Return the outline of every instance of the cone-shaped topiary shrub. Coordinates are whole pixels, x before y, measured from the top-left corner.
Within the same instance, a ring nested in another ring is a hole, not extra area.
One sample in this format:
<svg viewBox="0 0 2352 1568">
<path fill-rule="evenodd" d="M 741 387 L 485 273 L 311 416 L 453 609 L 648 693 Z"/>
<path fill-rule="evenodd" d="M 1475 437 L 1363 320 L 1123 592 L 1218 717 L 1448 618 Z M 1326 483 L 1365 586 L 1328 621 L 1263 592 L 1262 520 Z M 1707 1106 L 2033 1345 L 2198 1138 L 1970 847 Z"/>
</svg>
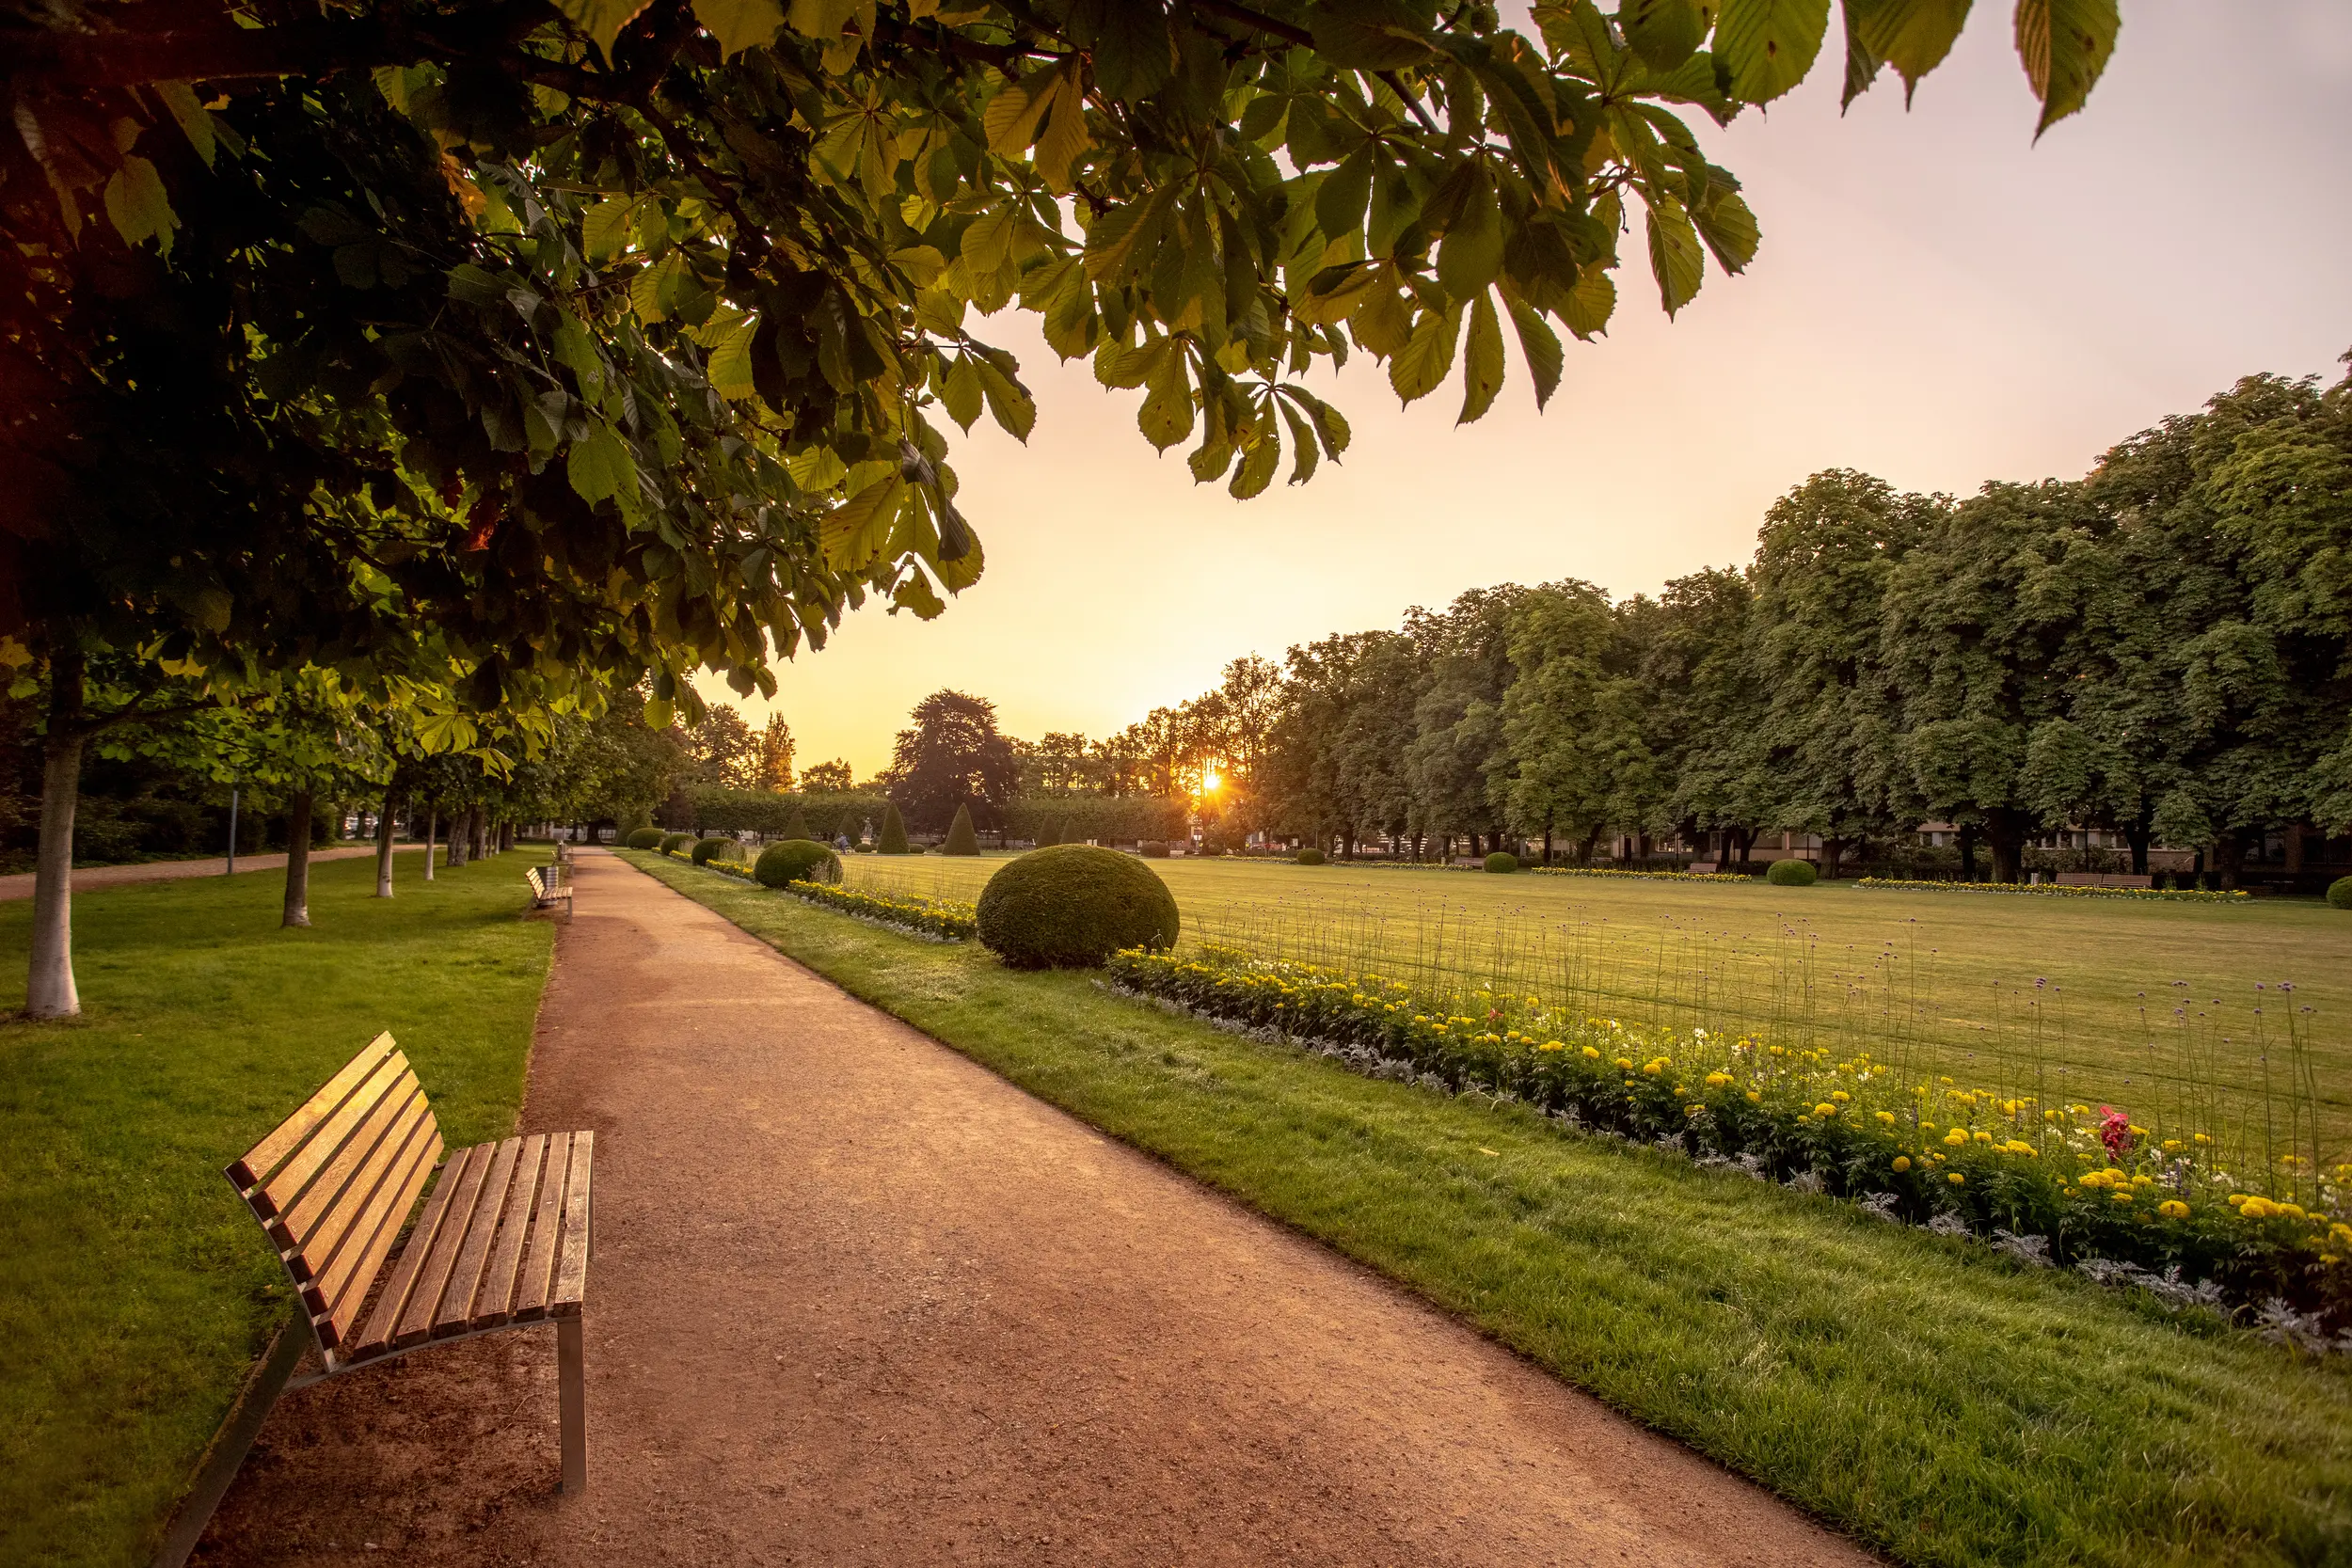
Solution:
<svg viewBox="0 0 2352 1568">
<path fill-rule="evenodd" d="M 1035 840 L 1035 847 L 1040 848 L 1057 846 L 1060 843 L 1059 822 L 1055 818 L 1049 816 L 1040 826 Z"/>
<path fill-rule="evenodd" d="M 635 830 L 628 833 L 624 841 L 626 847 L 637 849 L 653 849 L 661 844 L 663 835 L 659 829 L 648 827 Z"/>
<path fill-rule="evenodd" d="M 660 852 L 667 854 L 675 852 L 695 841 L 694 835 L 683 832 L 671 832 L 660 837 L 658 847 Z"/>
<path fill-rule="evenodd" d="M 1772 863 L 1767 871 L 1766 879 L 1771 885 L 1796 887 L 1814 885 L 1818 879 L 1816 868 L 1808 862 L 1799 859 L 1784 859 Z"/>
<path fill-rule="evenodd" d="M 898 809 L 894 801 L 887 805 L 878 842 L 879 852 L 884 854 L 906 854 L 909 847 L 906 830 Z"/>
<path fill-rule="evenodd" d="M 782 837 L 784 841 L 813 841 L 802 805 L 796 802 L 791 808 L 785 822 Z"/>
<path fill-rule="evenodd" d="M 1300 848 L 1295 858 L 1297 863 L 1305 865 L 1320 865 L 1326 863 L 1326 856 L 1323 850 L 1315 847 L 1311 846 Z"/>
<path fill-rule="evenodd" d="M 1521 868 L 1516 854 L 1505 851 L 1494 851 L 1486 856 L 1483 863 L 1485 871 L 1497 874 L 1514 874 Z"/>
<path fill-rule="evenodd" d="M 2340 910 L 2352 910 L 2352 876 L 2337 879 L 2329 887 L 2327 894 L 2327 899 L 2329 905 Z"/>
<path fill-rule="evenodd" d="M 1179 936 L 1180 921 L 1175 900 L 1164 882 L 1138 860 L 1113 849 L 1071 844 L 1036 850 L 1006 863 L 986 884 L 977 904 L 979 941 L 1011 968 L 1025 969 L 1098 966 L 1122 947 L 1170 947 Z"/>
<path fill-rule="evenodd" d="M 826 846 L 804 838 L 780 841 L 764 849 L 754 866 L 754 878 L 766 887 L 780 888 L 795 881 L 833 884 L 841 881 L 841 865 L 835 851 Z"/>
<path fill-rule="evenodd" d="M 1138 852 L 1144 858 L 1161 859 L 1169 857 L 1169 847 L 1167 843 L 1160 841 L 1145 841 L 1138 844 Z"/>
<path fill-rule="evenodd" d="M 977 856 L 980 852 L 968 806 L 960 805 L 940 852 L 945 855 L 966 856 Z"/>
<path fill-rule="evenodd" d="M 703 865 L 714 859 L 739 861 L 741 857 L 739 845 L 731 837 L 723 836 L 699 839 L 694 843 L 690 858 L 694 865 Z"/>
</svg>

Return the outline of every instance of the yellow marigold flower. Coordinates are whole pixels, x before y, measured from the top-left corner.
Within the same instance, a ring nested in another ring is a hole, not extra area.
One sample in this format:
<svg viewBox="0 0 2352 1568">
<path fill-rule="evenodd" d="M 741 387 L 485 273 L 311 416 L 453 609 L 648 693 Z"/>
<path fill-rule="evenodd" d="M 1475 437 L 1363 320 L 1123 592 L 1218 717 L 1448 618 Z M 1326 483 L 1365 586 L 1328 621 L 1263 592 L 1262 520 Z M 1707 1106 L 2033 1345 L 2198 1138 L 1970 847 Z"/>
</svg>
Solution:
<svg viewBox="0 0 2352 1568">
<path fill-rule="evenodd" d="M 1615 1060 L 1614 1066 L 1622 1071 L 1633 1071 L 1633 1064 L 1629 1059 L 1621 1057 Z"/>
<path fill-rule="evenodd" d="M 1824 1102 L 1817 1104 L 1814 1108 L 1815 1115 L 1825 1118 L 1836 1116 L 1838 1111 L 1838 1107 L 1833 1103 Z"/>
<path fill-rule="evenodd" d="M 2330 1225 L 2328 1235 L 2330 1240 L 2345 1243 L 2352 1243 L 2352 1227 L 2340 1223 Z"/>
<path fill-rule="evenodd" d="M 2136 1187 L 2153 1185 L 2153 1179 L 2144 1173 L 2131 1177 L 2131 1184 Z"/>
<path fill-rule="evenodd" d="M 2183 1146 L 2179 1139 L 2168 1139 L 2163 1141 L 2162 1147 L 2167 1152 L 2179 1150 Z"/>
<path fill-rule="evenodd" d="M 1687 1088 L 1681 1085 L 1675 1085 L 1673 1092 L 1677 1098 L 1687 1098 Z"/>
<path fill-rule="evenodd" d="M 2059 1114 L 2055 1108 L 2042 1112 L 2045 1121 L 2056 1122 L 2059 1117 Z"/>
<path fill-rule="evenodd" d="M 1963 1173 L 1957 1172 L 1947 1173 L 1947 1179 L 1948 1182 L 1954 1185 L 1964 1185 L 1966 1179 Z"/>
<path fill-rule="evenodd" d="M 2111 1196 L 2113 1201 L 2119 1204 L 2131 1204 L 2135 1199 L 2135 1193 L 2127 1188 L 2119 1188 L 2112 1193 Z"/>
<path fill-rule="evenodd" d="M 1896 1119 L 1892 1113 L 1882 1111 L 1876 1113 L 1876 1120 L 1884 1125 L 1893 1125 Z"/>
<path fill-rule="evenodd" d="M 1970 1141 L 1966 1132 L 1963 1130 L 1955 1128 L 1948 1132 L 1942 1141 L 1948 1147 L 1963 1146 Z"/>
<path fill-rule="evenodd" d="M 1760 1092 L 1749 1089 L 1746 1093 L 1746 1098 L 1750 1103 L 1760 1103 Z"/>
<path fill-rule="evenodd" d="M 1565 1042 L 1556 1039 L 1544 1042 L 1539 1049 L 1545 1052 L 1561 1052 L 1565 1050 Z"/>
<path fill-rule="evenodd" d="M 1724 1086 L 1733 1082 L 1731 1076 L 1719 1070 L 1708 1073 L 1705 1080 L 1706 1085 L 1711 1088 Z"/>
<path fill-rule="evenodd" d="M 2226 1196 L 2225 1201 L 2233 1208 L 2242 1205 L 2249 1200 L 2249 1195 L 2238 1193 L 2232 1193 Z"/>
<path fill-rule="evenodd" d="M 1587 1045 L 1581 1048 L 1581 1053 L 1584 1057 L 1591 1060 L 1599 1060 L 1601 1053 L 1595 1046 Z"/>
<path fill-rule="evenodd" d="M 1841 1090 L 1832 1091 L 1831 1100 L 1841 1105 L 1850 1102 L 1851 1097 L 1848 1092 Z"/>
<path fill-rule="evenodd" d="M 1898 1172 L 1906 1172 L 1911 1168 L 1912 1163 L 1908 1156 L 1899 1155 L 1892 1161 L 1892 1168 Z"/>
<path fill-rule="evenodd" d="M 2238 1204 L 2238 1212 L 2244 1219 L 2261 1219 L 2277 1212 L 2275 1206 L 2262 1197 L 2249 1196 Z"/>
<path fill-rule="evenodd" d="M 2000 1146 L 2003 1151 L 2026 1157 L 2038 1157 L 2038 1153 L 2032 1146 L 2020 1140 L 2011 1140 Z"/>
<path fill-rule="evenodd" d="M 2199 1132 L 2194 1134 L 2192 1141 L 2199 1145 L 2206 1145 L 2212 1141 L 2206 1133 Z"/>
<path fill-rule="evenodd" d="M 1705 1109 L 1704 1105 L 1695 1104 L 1686 1105 L 1686 1116 L 1695 1117 L 1703 1113 Z"/>
<path fill-rule="evenodd" d="M 1973 1133 L 1974 1141 L 1991 1144 L 1994 1141 L 1989 1132 L 1979 1130 Z"/>
<path fill-rule="evenodd" d="M 2175 1198 L 2159 1204 L 2158 1212 L 2165 1217 L 2175 1220 L 2188 1218 L 2191 1209 L 2185 1203 Z"/>
<path fill-rule="evenodd" d="M 2274 1205 L 2276 1212 L 2296 1218 L 2308 1217 L 2306 1211 L 2298 1205 L 2292 1202 L 2281 1202 Z"/>
</svg>

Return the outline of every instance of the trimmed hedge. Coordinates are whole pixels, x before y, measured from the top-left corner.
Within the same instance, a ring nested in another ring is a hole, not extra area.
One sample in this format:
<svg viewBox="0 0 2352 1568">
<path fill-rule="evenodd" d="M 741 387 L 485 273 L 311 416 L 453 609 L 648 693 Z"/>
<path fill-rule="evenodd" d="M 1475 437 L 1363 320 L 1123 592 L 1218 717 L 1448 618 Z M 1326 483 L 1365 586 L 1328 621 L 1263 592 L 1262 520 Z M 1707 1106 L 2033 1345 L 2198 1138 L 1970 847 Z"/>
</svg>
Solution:
<svg viewBox="0 0 2352 1568">
<path fill-rule="evenodd" d="M 740 846 L 732 837 L 712 837 L 696 840 L 689 856 L 694 865 L 705 865 L 716 857 L 731 861 L 740 861 Z"/>
<path fill-rule="evenodd" d="M 662 835 L 660 830 L 651 828 L 643 828 L 631 832 L 623 842 L 627 847 L 643 850 L 656 848 L 662 841 Z"/>
<path fill-rule="evenodd" d="M 1486 873 L 1501 874 L 1510 874 L 1518 872 L 1520 868 L 1519 861 L 1515 854 L 1505 851 L 1496 851 L 1488 854 L 1484 858 L 1483 868 Z"/>
<path fill-rule="evenodd" d="M 941 854 L 958 856 L 977 856 L 980 851 L 968 806 L 960 805 L 946 839 L 940 849 Z"/>
<path fill-rule="evenodd" d="M 977 906 L 979 941 L 1009 967 L 1020 969 L 1096 967 L 1120 949 L 1172 947 L 1181 929 L 1175 898 L 1161 879 L 1134 857 L 1098 847 L 1069 845 L 1035 850 L 1006 864 L 986 883 Z"/>
<path fill-rule="evenodd" d="M 1818 872 L 1810 863 L 1800 859 L 1786 859 L 1772 863 L 1765 879 L 1772 886 L 1799 887 L 1814 885 L 1818 879 Z"/>
<path fill-rule="evenodd" d="M 1326 855 L 1320 847 L 1307 847 L 1299 849 L 1295 856 L 1296 863 L 1304 865 L 1321 865 L 1326 863 Z"/>
<path fill-rule="evenodd" d="M 695 835 L 685 832 L 671 832 L 660 837 L 658 847 L 660 852 L 666 854 L 675 853 L 694 841 Z"/>
<path fill-rule="evenodd" d="M 1166 842 L 1146 840 L 1138 844 L 1138 852 L 1144 859 L 1164 859 L 1169 857 L 1169 847 Z"/>
<path fill-rule="evenodd" d="M 2327 900 L 2329 905 L 2340 910 L 2352 910 L 2352 876 L 2336 879 L 2327 891 Z"/>
<path fill-rule="evenodd" d="M 754 876 L 764 887 L 780 888 L 795 882 L 838 883 L 842 875 L 839 858 L 833 848 L 804 838 L 779 842 L 763 850 L 754 867 Z"/>
<path fill-rule="evenodd" d="M 1025 797 L 1008 802 L 1002 815 L 1009 836 L 1032 840 L 1041 847 L 1055 844 L 1092 840 L 1101 844 L 1170 840 L 1184 835 L 1189 824 L 1189 804 L 1181 798 L 1135 795 L 1115 797 L 1074 795 L 1063 797 Z"/>
</svg>

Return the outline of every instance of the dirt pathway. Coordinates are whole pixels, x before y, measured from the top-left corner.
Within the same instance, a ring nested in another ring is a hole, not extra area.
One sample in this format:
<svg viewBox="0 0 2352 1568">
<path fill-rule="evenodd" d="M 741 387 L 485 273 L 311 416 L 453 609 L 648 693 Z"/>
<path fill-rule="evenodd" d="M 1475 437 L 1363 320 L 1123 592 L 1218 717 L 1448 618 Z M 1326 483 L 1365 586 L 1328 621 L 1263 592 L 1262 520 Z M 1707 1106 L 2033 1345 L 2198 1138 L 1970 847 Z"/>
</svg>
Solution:
<svg viewBox="0 0 2352 1568">
<path fill-rule="evenodd" d="M 72 890 L 77 895 L 119 885 L 223 875 L 227 869 L 224 857 L 160 862 L 75 869 L 72 874 Z M 0 875 L 0 901 L 30 899 L 34 895 L 35 873 Z M 287 857 L 283 852 L 239 855 L 239 873 L 283 870 Z M 310 858 L 312 863 L 374 855 L 373 846 L 312 849 Z M 422 848 L 421 845 L 395 844 L 395 850 L 403 852 Z"/>
<path fill-rule="evenodd" d="M 591 1483 L 584 1498 L 558 1498 L 552 1336 L 541 1330 L 472 1340 L 286 1397 L 197 1557 L 202 1562 L 552 1563 L 1821 1564 L 1868 1560 L 1756 1489 L 1625 1421 L 1367 1273 L 1112 1142 L 834 988 L 616 859 L 586 854 L 540 1021 L 524 1127 L 597 1131 L 596 1238 L 586 1320 Z"/>
</svg>

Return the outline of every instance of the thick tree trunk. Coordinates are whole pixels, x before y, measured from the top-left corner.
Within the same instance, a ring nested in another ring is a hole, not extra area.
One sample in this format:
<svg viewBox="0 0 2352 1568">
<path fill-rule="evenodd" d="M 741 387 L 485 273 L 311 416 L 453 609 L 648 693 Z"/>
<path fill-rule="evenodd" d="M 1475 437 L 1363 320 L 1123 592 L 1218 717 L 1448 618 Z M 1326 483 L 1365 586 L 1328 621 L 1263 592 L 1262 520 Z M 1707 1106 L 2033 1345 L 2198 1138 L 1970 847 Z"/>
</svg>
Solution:
<svg viewBox="0 0 2352 1568">
<path fill-rule="evenodd" d="M 72 726 L 79 718 L 82 700 L 82 660 L 78 651 L 53 661 L 50 728 L 44 750 L 43 791 L 38 854 L 25 1013 L 34 1018 L 71 1017 L 81 1012 L 72 959 L 71 876 L 83 738 Z"/>
<path fill-rule="evenodd" d="M 423 867 L 423 879 L 430 883 L 436 879 L 435 864 L 436 839 L 438 828 L 437 808 L 428 808 L 424 840 Z"/>
<path fill-rule="evenodd" d="M 2153 836 L 2151 830 L 2144 825 L 2123 829 L 2130 852 L 2130 864 L 2133 875 L 2145 875 L 2149 873 L 2148 857 Z"/>
<path fill-rule="evenodd" d="M 470 844 L 470 859 L 478 861 L 487 858 L 487 847 L 485 841 L 485 812 L 484 807 L 478 804 L 469 812 L 469 826 Z"/>
<path fill-rule="evenodd" d="M 1976 852 L 1979 835 L 1974 824 L 1962 824 L 1958 832 L 1958 845 L 1962 880 L 1969 882 L 1976 881 Z"/>
<path fill-rule="evenodd" d="M 462 811 L 453 815 L 449 824 L 448 845 L 445 865 L 451 869 L 462 868 L 468 863 L 469 813 Z"/>
<path fill-rule="evenodd" d="M 1846 843 L 1842 838 L 1824 837 L 1822 844 L 1822 877 L 1827 879 L 1836 879 L 1838 874 Z"/>
<path fill-rule="evenodd" d="M 394 896 L 393 877 L 393 855 L 394 814 L 392 799 L 388 795 L 382 806 L 376 826 L 376 898 L 389 898 Z"/>
<path fill-rule="evenodd" d="M 2015 836 L 1998 832 L 1988 832 L 1987 838 L 1993 860 L 1993 880 L 1997 883 L 2015 883 L 2021 879 L 2023 841 Z"/>
<path fill-rule="evenodd" d="M 283 911 L 280 925 L 284 927 L 309 927 L 308 900 L 309 858 L 312 841 L 314 806 L 311 792 L 306 788 L 296 793 L 289 803 L 287 854 Z"/>
<path fill-rule="evenodd" d="M 1544 832 L 1543 838 L 1542 863 L 1548 866 L 1553 863 L 1553 832 L 1550 826 L 1547 825 Z"/>
<path fill-rule="evenodd" d="M 515 825 L 511 822 L 502 822 L 500 827 L 500 837 L 499 847 L 501 853 L 511 850 L 515 847 L 516 836 Z"/>
</svg>

